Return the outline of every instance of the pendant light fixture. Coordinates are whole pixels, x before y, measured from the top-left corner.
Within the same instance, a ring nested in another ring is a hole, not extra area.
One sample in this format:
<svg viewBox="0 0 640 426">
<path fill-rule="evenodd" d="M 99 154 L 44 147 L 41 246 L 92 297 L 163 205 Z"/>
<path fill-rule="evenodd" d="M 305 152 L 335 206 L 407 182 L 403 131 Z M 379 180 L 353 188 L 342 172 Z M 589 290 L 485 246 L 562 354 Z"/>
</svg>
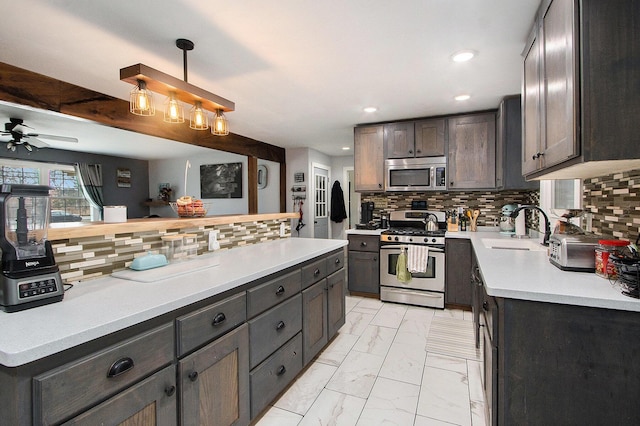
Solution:
<svg viewBox="0 0 640 426">
<path fill-rule="evenodd" d="M 194 43 L 185 39 L 177 39 L 176 46 L 183 51 L 184 81 L 142 64 L 133 65 L 120 70 L 120 79 L 135 86 L 131 93 L 130 102 L 130 111 L 137 115 L 153 115 L 155 111 L 151 92 L 159 93 L 167 96 L 164 106 L 164 121 L 171 123 L 181 123 L 185 121 L 183 109 L 181 103 L 185 103 L 193 105 L 190 112 L 190 128 L 198 130 L 207 130 L 209 126 L 208 111 L 214 112 L 215 126 L 211 131 L 214 135 L 225 135 L 229 133 L 228 124 L 224 112 L 234 111 L 236 106 L 233 102 L 188 83 L 187 78 L 187 52 L 194 49 Z"/>
<path fill-rule="evenodd" d="M 135 88 L 130 93 L 130 112 L 133 114 L 143 116 L 151 116 L 155 115 L 155 109 L 152 94 L 147 90 L 147 86 L 145 80 L 137 79 Z"/>
<path fill-rule="evenodd" d="M 219 109 L 214 112 L 213 121 L 211 128 L 212 134 L 219 136 L 225 136 L 229 134 L 229 129 L 228 122 L 222 110 Z"/>
<path fill-rule="evenodd" d="M 165 101 L 164 114 L 164 121 L 170 123 L 184 123 L 184 109 L 181 104 L 178 100 L 176 96 L 175 92 L 170 92 L 169 95 Z"/>
<path fill-rule="evenodd" d="M 201 102 L 197 101 L 190 111 L 190 121 L 189 128 L 196 130 L 208 130 L 209 126 L 208 114 L 202 108 Z"/>
</svg>

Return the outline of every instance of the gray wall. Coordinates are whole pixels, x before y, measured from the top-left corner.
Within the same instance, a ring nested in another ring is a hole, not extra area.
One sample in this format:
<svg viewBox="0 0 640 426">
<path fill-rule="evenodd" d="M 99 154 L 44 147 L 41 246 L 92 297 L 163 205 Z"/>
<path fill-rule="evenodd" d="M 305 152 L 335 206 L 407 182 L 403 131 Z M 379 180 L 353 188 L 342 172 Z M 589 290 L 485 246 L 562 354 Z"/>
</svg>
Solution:
<svg viewBox="0 0 640 426">
<path fill-rule="evenodd" d="M 92 164 L 101 164 L 103 168 L 103 190 L 105 205 L 127 205 L 128 218 L 139 218 L 149 214 L 149 208 L 141 204 L 149 197 L 149 172 L 148 161 L 111 156 L 54 149 L 50 148 L 42 149 L 30 153 L 20 146 L 15 152 L 4 149 L 0 150 L 0 157 L 3 158 L 71 165 L 80 162 Z M 118 188 L 116 181 L 116 168 L 125 168 L 131 170 L 131 188 Z"/>
</svg>

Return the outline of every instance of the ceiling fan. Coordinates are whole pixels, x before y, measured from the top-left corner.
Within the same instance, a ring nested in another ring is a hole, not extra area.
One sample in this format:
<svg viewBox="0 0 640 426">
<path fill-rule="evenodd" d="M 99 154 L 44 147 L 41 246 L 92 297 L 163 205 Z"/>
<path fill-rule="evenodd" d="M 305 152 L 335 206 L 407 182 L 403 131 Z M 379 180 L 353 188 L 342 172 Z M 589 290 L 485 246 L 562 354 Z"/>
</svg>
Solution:
<svg viewBox="0 0 640 426">
<path fill-rule="evenodd" d="M 7 149 L 15 152 L 18 145 L 24 146 L 30 153 L 34 147 L 39 148 L 44 148 L 50 145 L 39 139 L 46 139 L 58 141 L 77 143 L 78 139 L 77 138 L 35 133 L 33 128 L 24 124 L 22 119 L 16 118 L 9 118 L 9 122 L 5 123 L 5 128 L 1 134 L 2 138 L 0 140 L 7 143 L 6 147 Z M 5 140 L 7 136 L 9 136 L 10 140 Z M 28 131 L 32 129 L 32 133 Z"/>
</svg>

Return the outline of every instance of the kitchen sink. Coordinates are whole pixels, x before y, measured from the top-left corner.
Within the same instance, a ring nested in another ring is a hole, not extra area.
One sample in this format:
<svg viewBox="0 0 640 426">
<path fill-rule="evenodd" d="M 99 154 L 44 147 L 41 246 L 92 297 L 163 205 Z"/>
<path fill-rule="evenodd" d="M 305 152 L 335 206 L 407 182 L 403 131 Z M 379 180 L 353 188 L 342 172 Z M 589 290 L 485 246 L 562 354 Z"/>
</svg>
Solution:
<svg viewBox="0 0 640 426">
<path fill-rule="evenodd" d="M 517 250 L 530 251 L 546 251 L 547 247 L 542 245 L 537 241 L 535 240 L 498 238 L 494 239 L 487 238 L 483 238 L 482 241 L 486 248 L 495 249 Z"/>
</svg>

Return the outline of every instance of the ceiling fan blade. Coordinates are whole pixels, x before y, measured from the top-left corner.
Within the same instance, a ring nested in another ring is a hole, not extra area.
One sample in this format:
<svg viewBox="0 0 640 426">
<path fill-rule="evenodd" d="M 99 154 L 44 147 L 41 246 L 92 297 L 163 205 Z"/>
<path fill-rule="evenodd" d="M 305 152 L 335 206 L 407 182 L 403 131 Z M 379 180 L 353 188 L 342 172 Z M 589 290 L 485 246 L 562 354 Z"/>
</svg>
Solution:
<svg viewBox="0 0 640 426">
<path fill-rule="evenodd" d="M 27 137 L 32 138 L 36 137 L 39 138 L 65 142 L 75 143 L 79 142 L 77 138 L 61 136 L 35 133 L 30 133 L 25 135 Z"/>
<path fill-rule="evenodd" d="M 28 137 L 30 138 L 26 138 L 29 142 L 25 141 L 25 142 L 34 147 L 39 148 L 45 148 L 49 147 L 49 144 L 37 138 L 33 137 Z"/>
</svg>

